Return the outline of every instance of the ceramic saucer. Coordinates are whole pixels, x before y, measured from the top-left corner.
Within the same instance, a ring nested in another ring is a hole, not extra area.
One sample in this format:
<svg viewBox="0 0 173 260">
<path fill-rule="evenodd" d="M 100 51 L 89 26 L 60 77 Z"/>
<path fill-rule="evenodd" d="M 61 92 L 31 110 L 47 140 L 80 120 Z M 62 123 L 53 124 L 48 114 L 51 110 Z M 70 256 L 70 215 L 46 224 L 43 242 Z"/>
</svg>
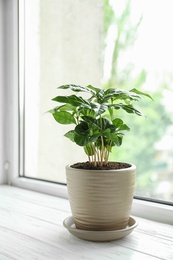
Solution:
<svg viewBox="0 0 173 260">
<path fill-rule="evenodd" d="M 109 231 L 93 231 L 77 229 L 74 223 L 73 218 L 71 215 L 70 217 L 66 218 L 63 222 L 64 227 L 67 228 L 68 231 L 75 236 L 81 239 L 91 241 L 103 242 L 116 240 L 124 237 L 128 235 L 136 228 L 137 224 L 136 220 L 132 217 L 129 218 L 129 221 L 127 226 L 125 229 Z"/>
</svg>

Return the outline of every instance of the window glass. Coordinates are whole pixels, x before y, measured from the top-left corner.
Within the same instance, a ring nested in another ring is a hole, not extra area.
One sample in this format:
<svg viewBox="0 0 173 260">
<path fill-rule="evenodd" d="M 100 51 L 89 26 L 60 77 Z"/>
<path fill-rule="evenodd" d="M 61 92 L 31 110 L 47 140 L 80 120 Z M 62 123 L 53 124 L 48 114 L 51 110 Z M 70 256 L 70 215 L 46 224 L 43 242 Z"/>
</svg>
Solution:
<svg viewBox="0 0 173 260">
<path fill-rule="evenodd" d="M 71 83 L 82 85 L 92 84 L 98 87 L 117 87 L 129 90 L 135 87 L 152 95 L 154 101 L 144 100 L 138 105 L 147 117 L 139 117 L 123 113 L 122 117 L 132 130 L 124 138 L 122 147 L 113 149 L 110 160 L 133 162 L 137 167 L 136 188 L 135 195 L 165 201 L 173 202 L 173 107 L 172 103 L 173 97 L 173 40 L 172 29 L 173 19 L 172 12 L 173 4 L 171 0 L 164 1 L 148 0 L 135 1 L 117 0 L 92 1 L 68 0 L 25 0 L 22 6 L 23 1 L 19 1 L 20 5 L 20 55 L 21 65 L 20 76 L 21 80 L 20 88 L 25 98 L 21 107 L 24 135 L 22 146 L 24 155 L 23 174 L 29 177 L 64 183 L 66 182 L 64 168 L 66 164 L 74 162 L 87 160 L 82 148 L 78 147 L 63 136 L 69 128 L 57 124 L 50 115 L 45 112 L 51 108 L 53 104 L 51 98 L 59 94 L 55 88 L 60 85 Z"/>
<path fill-rule="evenodd" d="M 25 100 L 24 107 L 25 111 L 24 120 L 24 172 L 25 176 L 60 182 L 65 182 L 64 166 L 69 163 L 79 160 L 85 160 L 85 155 L 81 149 L 77 147 L 63 136 L 69 127 L 57 125 L 50 114 L 44 113 L 55 105 L 51 100 L 57 93 L 57 86 L 71 82 L 86 85 L 91 82 L 96 85 L 100 85 L 102 76 L 102 58 L 101 54 L 103 50 L 103 15 L 102 6 L 99 1 L 83 1 L 77 0 L 73 1 L 65 0 L 26 0 L 23 7 L 20 1 L 20 12 L 21 18 L 24 11 L 24 34 L 25 39 L 23 51 L 21 45 L 21 56 L 24 50 L 24 82 L 20 87 L 24 86 Z"/>
</svg>

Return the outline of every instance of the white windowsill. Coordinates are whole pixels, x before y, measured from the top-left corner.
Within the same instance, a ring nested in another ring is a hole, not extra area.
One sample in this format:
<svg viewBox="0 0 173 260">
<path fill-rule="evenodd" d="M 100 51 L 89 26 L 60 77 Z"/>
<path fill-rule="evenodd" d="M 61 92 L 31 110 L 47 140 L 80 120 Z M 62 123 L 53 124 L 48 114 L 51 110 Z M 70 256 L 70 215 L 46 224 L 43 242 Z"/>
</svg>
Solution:
<svg viewBox="0 0 173 260">
<path fill-rule="evenodd" d="M 110 242 L 101 243 L 90 242 L 79 239 L 69 233 L 63 226 L 63 220 L 71 214 L 68 200 L 58 197 L 9 186 L 1 185 L 0 190 L 0 260 L 7 260 L 16 259 L 14 260 L 29 259 L 45 260 L 49 259 L 53 260 L 62 259 L 66 260 L 73 259 L 88 259 L 92 260 L 101 259 L 130 259 L 137 260 L 139 259 L 152 260 L 156 259 L 169 260 L 173 259 L 173 226 L 148 220 L 134 216 L 138 225 L 129 236 L 122 239 Z"/>
</svg>

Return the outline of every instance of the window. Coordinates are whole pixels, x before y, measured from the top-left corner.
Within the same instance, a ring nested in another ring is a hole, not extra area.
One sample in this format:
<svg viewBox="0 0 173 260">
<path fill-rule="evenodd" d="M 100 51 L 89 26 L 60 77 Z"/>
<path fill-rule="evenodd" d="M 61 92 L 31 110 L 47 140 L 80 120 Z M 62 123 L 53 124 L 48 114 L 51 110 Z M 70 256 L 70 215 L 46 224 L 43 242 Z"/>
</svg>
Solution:
<svg viewBox="0 0 173 260">
<path fill-rule="evenodd" d="M 20 79 L 21 149 L 21 176 L 61 183 L 65 183 L 65 177 L 64 166 L 68 163 L 86 159 L 85 155 L 80 147 L 78 148 L 63 137 L 65 131 L 64 126 L 60 126 L 55 123 L 50 115 L 44 113 L 52 107 L 51 98 L 56 95 L 56 87 L 61 84 L 70 83 L 85 85 L 90 83 L 99 87 L 115 86 L 130 89 L 134 87 L 149 92 L 153 97 L 154 101 L 141 102 L 144 111 L 148 118 L 137 118 L 124 114 L 124 119 L 132 130 L 125 136 L 123 146 L 114 150 L 111 156 L 111 160 L 129 161 L 136 164 L 137 170 L 136 196 L 160 200 L 167 202 L 173 202 L 173 122 L 172 109 L 173 87 L 172 83 L 173 75 L 172 69 L 173 65 L 173 37 L 171 33 L 171 27 L 173 20 L 171 12 L 172 8 L 172 1 L 137 1 L 133 0 L 129 1 L 95 1 L 41 0 L 19 1 L 19 27 L 20 43 L 19 47 L 20 61 Z"/>
</svg>

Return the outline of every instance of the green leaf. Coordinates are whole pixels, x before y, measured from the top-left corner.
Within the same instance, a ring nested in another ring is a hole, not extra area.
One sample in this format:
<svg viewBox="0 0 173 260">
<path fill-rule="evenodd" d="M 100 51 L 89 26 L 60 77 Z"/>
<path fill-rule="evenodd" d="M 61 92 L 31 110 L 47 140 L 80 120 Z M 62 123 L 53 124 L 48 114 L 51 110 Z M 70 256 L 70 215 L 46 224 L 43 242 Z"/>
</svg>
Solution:
<svg viewBox="0 0 173 260">
<path fill-rule="evenodd" d="M 130 131 L 130 128 L 125 124 L 124 124 L 120 126 L 118 130 L 121 131 L 125 131 L 123 130 Z"/>
<path fill-rule="evenodd" d="M 70 95 L 72 96 L 58 96 L 52 99 L 52 100 L 57 102 L 70 104 L 75 107 L 82 105 L 86 106 L 87 104 L 88 106 L 88 102 L 81 97 L 78 97 L 74 95 Z"/>
<path fill-rule="evenodd" d="M 108 120 L 106 118 L 102 118 L 97 120 L 98 122 L 98 126 L 99 124 L 102 131 L 103 131 L 107 129 L 111 129 L 109 130 L 114 131 L 115 130 L 115 126 Z"/>
<path fill-rule="evenodd" d="M 118 142 L 116 142 L 116 144 L 118 147 L 122 145 L 123 136 L 118 136 Z"/>
<path fill-rule="evenodd" d="M 93 91 L 92 92 L 93 94 L 97 94 L 95 93 L 99 92 L 102 90 L 99 88 L 97 88 L 91 85 L 88 85 L 87 88 Z"/>
<path fill-rule="evenodd" d="M 88 101 L 87 107 L 85 104 L 85 108 L 82 104 L 83 108 L 82 106 L 81 109 L 79 111 L 84 115 L 88 116 L 92 116 L 94 118 L 98 116 L 103 114 L 108 108 L 109 107 L 105 104 L 100 104 L 96 102 L 90 102 Z"/>
<path fill-rule="evenodd" d="M 119 128 L 122 124 L 123 126 L 123 121 L 119 118 L 117 118 L 112 121 L 113 123 L 116 127 L 117 128 Z"/>
<path fill-rule="evenodd" d="M 70 84 L 66 85 L 63 85 L 58 87 L 58 89 L 70 89 L 75 92 L 90 92 L 88 93 L 92 92 L 86 87 L 81 86 L 79 85 Z"/>
<path fill-rule="evenodd" d="M 55 112 L 55 110 L 53 109 L 50 110 L 46 112 L 49 113 L 54 114 Z"/>
<path fill-rule="evenodd" d="M 88 116 L 82 116 L 82 119 L 86 122 L 90 124 L 95 126 L 96 128 L 100 129 L 100 124 L 98 124 L 98 120 L 95 119 L 95 118 Z"/>
<path fill-rule="evenodd" d="M 117 147 L 118 145 L 118 147 L 121 146 L 122 142 L 122 136 L 118 136 L 117 134 L 113 133 L 111 133 L 109 137 L 109 140 L 115 143 Z"/>
<path fill-rule="evenodd" d="M 82 135 L 78 135 L 80 134 L 75 133 L 74 138 L 75 143 L 80 146 L 86 146 L 89 141 L 89 140 L 88 136 Z"/>
<path fill-rule="evenodd" d="M 69 112 L 63 111 L 60 111 L 53 113 L 53 116 L 56 121 L 61 124 L 76 124 L 76 122 L 74 118 Z"/>
<path fill-rule="evenodd" d="M 111 133 L 109 136 L 109 140 L 110 140 L 116 143 L 117 144 L 119 144 L 119 140 L 117 135 L 115 133 Z"/>
<path fill-rule="evenodd" d="M 94 135 L 90 136 L 89 141 L 91 142 L 95 142 L 101 135 L 101 133 L 96 133 L 98 134 L 92 134 Z"/>
<path fill-rule="evenodd" d="M 53 114 L 59 111 L 74 111 L 77 109 L 75 107 L 69 104 L 64 104 L 66 105 L 57 106 L 52 109 L 46 112 L 52 113 L 50 114 Z"/>
<path fill-rule="evenodd" d="M 55 108 L 57 111 L 57 109 L 61 111 L 74 111 L 77 109 L 75 107 L 70 104 L 66 104 L 61 106 L 57 107 L 59 108 Z"/>
<path fill-rule="evenodd" d="M 138 110 L 136 109 L 131 105 L 122 105 L 121 103 L 121 107 L 128 113 L 134 113 L 138 115 L 139 116 L 144 116 L 144 114 Z"/>
<path fill-rule="evenodd" d="M 64 135 L 64 136 L 68 138 L 73 142 L 74 142 L 74 138 L 75 132 L 74 130 L 71 130 Z"/>
<path fill-rule="evenodd" d="M 125 124 L 124 123 L 120 118 L 117 118 L 112 121 L 116 128 L 116 130 L 121 131 L 121 130 L 125 130 L 129 131 L 131 129 Z"/>
<path fill-rule="evenodd" d="M 95 112 L 95 116 L 103 114 L 108 108 L 105 104 L 103 105 L 104 104 L 100 104 L 96 102 L 92 102 L 90 103 L 91 109 Z"/>
<path fill-rule="evenodd" d="M 90 109 L 87 107 L 83 107 L 78 110 L 79 111 L 81 115 L 85 116 L 89 116 L 93 118 L 97 117 L 96 116 L 96 114 L 94 110 Z"/>
<path fill-rule="evenodd" d="M 114 109 L 118 109 L 122 108 L 124 110 L 128 113 L 134 113 L 140 116 L 144 116 L 144 114 L 138 110 L 136 109 L 131 105 L 125 105 L 121 103 L 119 104 L 114 104 L 110 106 L 114 108 Z"/>
<path fill-rule="evenodd" d="M 107 89 L 104 94 L 104 102 L 106 102 L 108 100 L 114 100 L 114 101 L 119 99 L 120 100 L 126 101 L 133 100 L 137 100 L 141 98 L 140 96 L 135 93 L 133 93 L 129 91 L 123 91 L 119 89 L 115 88 L 115 89 L 113 88 L 111 89 Z"/>
<path fill-rule="evenodd" d="M 151 99 L 152 100 L 154 99 L 148 94 L 140 91 L 134 88 L 131 90 L 129 91 L 132 92 L 133 92 L 139 95 L 143 95 Z"/>
<path fill-rule="evenodd" d="M 80 135 L 88 135 L 89 133 L 89 128 L 87 123 L 83 121 L 84 122 L 82 122 L 75 127 L 75 132 Z"/>
</svg>

